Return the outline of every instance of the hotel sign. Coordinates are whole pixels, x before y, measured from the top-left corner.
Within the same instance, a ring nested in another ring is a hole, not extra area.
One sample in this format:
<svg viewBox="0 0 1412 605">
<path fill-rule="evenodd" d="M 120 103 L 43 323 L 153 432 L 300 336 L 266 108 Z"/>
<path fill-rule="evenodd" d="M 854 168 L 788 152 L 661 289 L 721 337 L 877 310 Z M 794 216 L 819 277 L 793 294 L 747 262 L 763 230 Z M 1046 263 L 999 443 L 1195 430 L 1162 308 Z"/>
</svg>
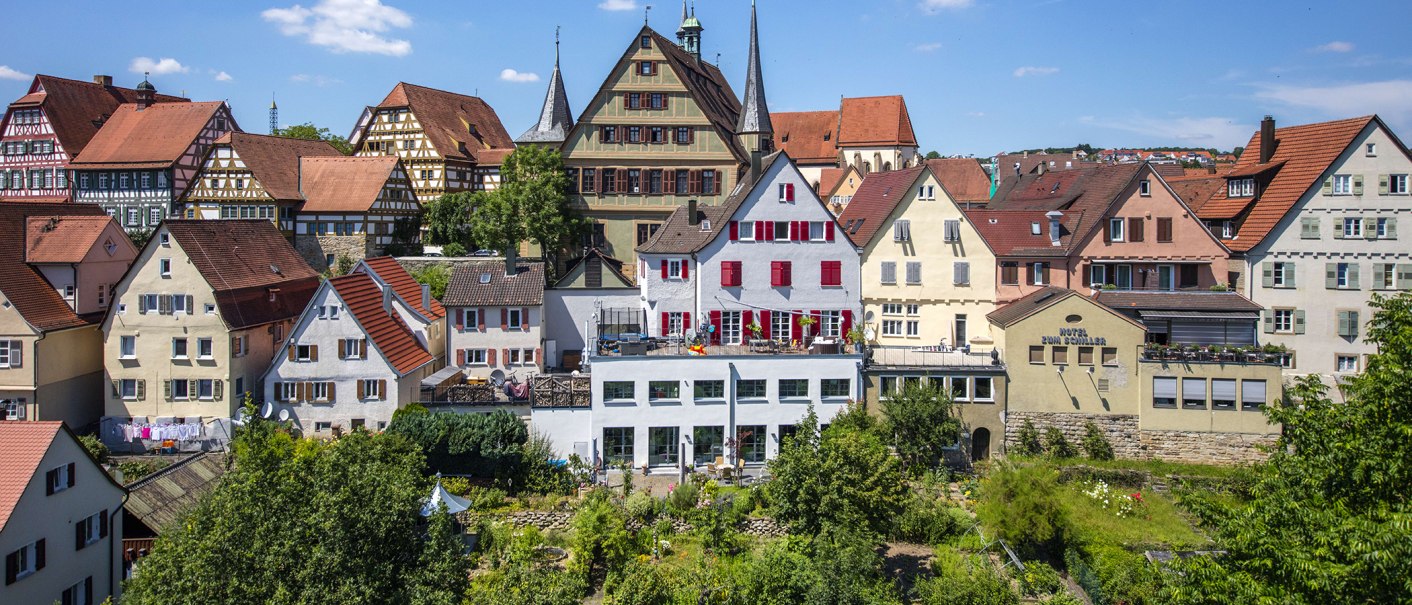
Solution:
<svg viewBox="0 0 1412 605">
<path fill-rule="evenodd" d="M 1043 345 L 1079 345 L 1106 346 L 1106 338 L 1089 336 L 1084 328 L 1060 328 L 1058 336 L 1041 336 Z"/>
</svg>

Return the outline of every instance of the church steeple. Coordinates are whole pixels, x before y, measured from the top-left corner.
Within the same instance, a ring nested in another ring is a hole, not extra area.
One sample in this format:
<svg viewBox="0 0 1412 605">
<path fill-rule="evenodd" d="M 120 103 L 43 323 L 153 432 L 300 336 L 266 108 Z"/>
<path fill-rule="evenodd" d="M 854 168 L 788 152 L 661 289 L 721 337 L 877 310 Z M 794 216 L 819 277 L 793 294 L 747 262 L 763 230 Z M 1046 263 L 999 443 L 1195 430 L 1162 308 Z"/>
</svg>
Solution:
<svg viewBox="0 0 1412 605">
<path fill-rule="evenodd" d="M 683 0 L 682 11 L 682 21 L 677 32 L 678 43 L 684 50 L 699 60 L 701 56 L 701 32 L 705 29 L 694 15 L 694 3 L 688 14 L 687 1 Z"/>
<path fill-rule="evenodd" d="M 773 130 L 766 101 L 759 50 L 756 8 L 752 0 L 750 35 L 750 42 L 747 74 L 741 111 L 736 127 L 736 133 L 747 151 L 771 152 L 773 145 Z"/>
<path fill-rule="evenodd" d="M 556 52 L 554 68 L 539 119 L 536 124 L 515 140 L 516 144 L 538 144 L 559 145 L 564 142 L 573 126 L 573 118 L 560 72 L 559 55 L 559 35 L 556 27 L 555 53 Z"/>
</svg>

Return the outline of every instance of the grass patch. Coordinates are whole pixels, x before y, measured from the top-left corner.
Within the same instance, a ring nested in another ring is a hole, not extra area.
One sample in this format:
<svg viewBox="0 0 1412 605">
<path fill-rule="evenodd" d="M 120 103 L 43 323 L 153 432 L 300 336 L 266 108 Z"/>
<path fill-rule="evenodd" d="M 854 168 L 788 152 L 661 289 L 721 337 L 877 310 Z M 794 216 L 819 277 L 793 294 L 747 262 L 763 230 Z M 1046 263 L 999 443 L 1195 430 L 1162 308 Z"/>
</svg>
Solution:
<svg viewBox="0 0 1412 605">
<path fill-rule="evenodd" d="M 1149 545 L 1169 547 L 1178 550 L 1209 546 L 1209 540 L 1188 521 L 1176 504 L 1168 496 L 1148 490 L 1140 491 L 1145 505 L 1138 507 L 1134 516 L 1120 517 L 1083 493 L 1081 484 L 1064 485 L 1064 503 L 1069 512 L 1073 529 L 1082 541 L 1128 547 Z"/>
<path fill-rule="evenodd" d="M 1217 478 L 1234 478 L 1246 470 L 1246 466 L 1218 465 L 1174 462 L 1159 460 L 1127 460 L 1123 459 L 1107 460 L 1095 460 L 1084 458 L 1073 458 L 1056 460 L 1042 457 L 1010 457 L 1019 463 L 1037 463 L 1055 466 L 1083 465 L 1098 468 L 1144 471 L 1160 477 L 1169 475 L 1194 476 Z"/>
</svg>

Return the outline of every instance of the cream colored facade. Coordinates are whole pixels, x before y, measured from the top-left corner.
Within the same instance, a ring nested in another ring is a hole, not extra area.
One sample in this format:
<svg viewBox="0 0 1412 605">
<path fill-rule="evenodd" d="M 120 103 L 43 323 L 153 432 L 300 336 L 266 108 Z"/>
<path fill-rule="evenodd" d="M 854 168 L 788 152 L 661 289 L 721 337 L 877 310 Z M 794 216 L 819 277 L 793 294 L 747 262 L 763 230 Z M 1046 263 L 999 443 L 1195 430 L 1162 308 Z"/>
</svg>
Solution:
<svg viewBox="0 0 1412 605">
<path fill-rule="evenodd" d="M 158 229 L 114 294 L 116 304 L 103 323 L 103 357 L 110 388 L 106 389 L 105 416 L 125 419 L 134 417 L 203 419 L 233 418 L 246 392 L 258 393 L 260 377 L 269 366 L 277 346 L 283 339 L 292 321 L 262 324 L 239 330 L 230 330 L 220 313 L 213 288 L 193 265 L 178 242 L 164 226 Z M 163 312 L 164 302 L 143 312 L 142 295 L 185 297 L 182 311 Z M 169 387 L 174 381 L 187 381 L 190 391 L 184 396 Z M 185 339 L 186 354 L 179 355 L 173 342 Z M 123 352 L 123 339 L 132 338 L 131 355 Z M 169 275 L 161 274 L 162 259 L 170 260 Z M 210 355 L 201 355 L 201 346 L 209 339 Z"/>
<path fill-rule="evenodd" d="M 188 218 L 214 219 L 229 218 L 265 218 L 277 223 L 286 234 L 293 230 L 291 219 L 293 206 L 279 204 L 265 188 L 231 145 L 226 143 L 213 147 L 191 187 L 183 197 L 183 217 Z"/>
<path fill-rule="evenodd" d="M 883 347 L 949 345 L 988 349 L 991 345 L 991 329 L 984 316 L 995 309 L 995 257 L 963 212 L 929 170 L 925 168 L 864 249 L 861 276 L 866 325 L 875 332 L 874 343 Z M 905 241 L 898 241 L 895 230 L 898 221 L 907 221 L 909 235 Z M 909 263 L 920 263 L 918 283 L 909 283 Z M 893 266 L 891 282 L 884 280 L 885 263 Z M 952 242 L 946 236 L 949 222 L 958 237 Z"/>
</svg>

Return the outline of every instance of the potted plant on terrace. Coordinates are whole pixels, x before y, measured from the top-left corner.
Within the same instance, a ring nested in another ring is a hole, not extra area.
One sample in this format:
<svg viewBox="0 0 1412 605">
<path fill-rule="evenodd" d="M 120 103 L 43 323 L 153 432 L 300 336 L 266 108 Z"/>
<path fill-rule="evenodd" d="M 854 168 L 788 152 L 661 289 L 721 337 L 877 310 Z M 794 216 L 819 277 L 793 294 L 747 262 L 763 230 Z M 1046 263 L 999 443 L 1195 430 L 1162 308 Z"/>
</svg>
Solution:
<svg viewBox="0 0 1412 605">
<path fill-rule="evenodd" d="M 817 320 L 813 317 L 808 315 L 801 315 L 797 320 L 798 325 L 800 326 L 802 331 L 804 342 L 802 343 L 806 348 L 812 339 L 812 326 L 816 324 Z"/>
<path fill-rule="evenodd" d="M 862 353 L 865 342 L 865 333 L 861 327 L 854 325 L 845 336 L 846 342 L 854 347 L 854 351 Z"/>
</svg>

